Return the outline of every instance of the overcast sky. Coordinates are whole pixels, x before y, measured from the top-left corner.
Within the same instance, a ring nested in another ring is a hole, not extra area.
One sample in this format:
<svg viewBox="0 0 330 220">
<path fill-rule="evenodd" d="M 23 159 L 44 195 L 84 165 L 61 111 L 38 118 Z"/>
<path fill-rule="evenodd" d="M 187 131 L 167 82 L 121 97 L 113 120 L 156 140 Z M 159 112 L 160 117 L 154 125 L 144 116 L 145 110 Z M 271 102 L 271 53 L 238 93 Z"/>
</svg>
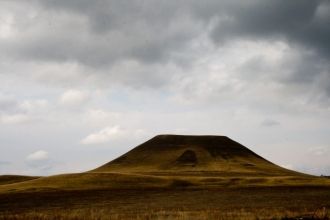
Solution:
<svg viewBox="0 0 330 220">
<path fill-rule="evenodd" d="M 30 0 L 1 0 L 0 5 L 0 174 L 48 175 L 57 173 L 86 171 L 111 160 L 155 135 L 163 133 L 184 134 L 206 134 L 225 135 L 241 143 L 262 156 L 284 167 L 314 174 L 330 174 L 330 0 L 250 0 L 246 1 L 220 0 L 163 1 L 145 0 L 94 0 Z"/>
</svg>

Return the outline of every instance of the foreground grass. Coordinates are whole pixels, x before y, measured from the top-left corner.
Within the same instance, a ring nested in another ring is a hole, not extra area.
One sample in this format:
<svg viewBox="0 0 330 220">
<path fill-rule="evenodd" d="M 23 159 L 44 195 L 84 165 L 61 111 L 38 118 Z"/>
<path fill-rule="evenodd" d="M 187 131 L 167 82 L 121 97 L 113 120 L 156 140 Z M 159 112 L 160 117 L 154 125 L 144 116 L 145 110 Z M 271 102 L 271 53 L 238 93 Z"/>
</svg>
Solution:
<svg viewBox="0 0 330 220">
<path fill-rule="evenodd" d="M 330 201 L 330 187 L 271 187 L 207 189 L 200 190 L 181 187 L 170 189 L 137 189 L 133 190 L 123 189 L 58 191 L 14 192 L 0 194 L 0 220 L 9 219 L 15 220 L 32 219 L 40 220 L 49 219 L 61 220 L 66 219 L 89 219 L 93 220 L 114 219 L 206 219 L 240 219 L 244 220 L 267 219 L 281 219 L 285 220 L 294 219 L 329 219 Z M 305 216 L 310 218 L 299 218 Z"/>
<path fill-rule="evenodd" d="M 111 219 L 115 220 L 126 219 L 135 219 L 139 220 L 152 219 L 167 219 L 192 220 L 196 219 L 201 220 L 215 219 L 224 220 L 246 220 L 269 219 L 277 220 L 296 219 L 311 219 L 328 220 L 330 216 L 326 208 L 324 207 L 313 211 L 309 210 L 300 211 L 288 210 L 273 210 L 269 209 L 251 210 L 247 210 L 243 209 L 230 211 L 212 210 L 186 211 L 188 210 L 151 210 L 143 212 L 129 213 L 117 213 L 112 211 L 111 208 L 105 209 L 98 209 L 92 208 L 88 209 L 62 210 L 50 210 L 41 212 L 36 210 L 24 213 L 16 214 L 8 214 L 4 213 L 0 215 L 0 220 L 44 220 L 48 219 L 61 220 L 76 220 L 80 219 L 85 220 L 100 220 Z"/>
</svg>

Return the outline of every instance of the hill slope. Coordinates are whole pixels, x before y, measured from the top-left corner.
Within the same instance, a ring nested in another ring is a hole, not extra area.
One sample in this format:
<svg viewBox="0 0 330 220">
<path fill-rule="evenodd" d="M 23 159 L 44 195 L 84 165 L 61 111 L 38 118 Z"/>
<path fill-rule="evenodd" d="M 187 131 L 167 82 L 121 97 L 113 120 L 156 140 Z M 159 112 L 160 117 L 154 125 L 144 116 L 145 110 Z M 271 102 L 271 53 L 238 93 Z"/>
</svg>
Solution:
<svg viewBox="0 0 330 220">
<path fill-rule="evenodd" d="M 92 171 L 93 172 L 114 172 L 139 173 L 157 175 L 186 175 L 209 176 L 235 176 L 239 175 L 250 176 L 275 176 L 298 175 L 302 174 L 282 168 L 266 160 L 242 145 L 224 136 L 195 136 L 173 135 L 159 135 L 140 145 L 127 153 L 112 161 Z"/>
<path fill-rule="evenodd" d="M 205 189 L 207 188 L 240 187 L 273 186 L 330 186 L 330 180 L 325 178 L 321 178 L 308 175 L 285 169 L 274 164 L 261 157 L 242 145 L 224 136 L 194 136 L 172 135 L 159 135 L 140 145 L 116 159 L 94 170 L 82 173 L 57 175 L 16 183 L 9 184 L 0 186 L 0 192 L 31 191 L 76 190 L 107 189 L 138 189 L 179 188 L 184 187 Z"/>
<path fill-rule="evenodd" d="M 36 176 L 29 176 L 13 175 L 1 175 L 0 178 L 0 185 L 10 184 L 15 183 L 22 182 L 35 179 L 40 178 Z"/>
</svg>

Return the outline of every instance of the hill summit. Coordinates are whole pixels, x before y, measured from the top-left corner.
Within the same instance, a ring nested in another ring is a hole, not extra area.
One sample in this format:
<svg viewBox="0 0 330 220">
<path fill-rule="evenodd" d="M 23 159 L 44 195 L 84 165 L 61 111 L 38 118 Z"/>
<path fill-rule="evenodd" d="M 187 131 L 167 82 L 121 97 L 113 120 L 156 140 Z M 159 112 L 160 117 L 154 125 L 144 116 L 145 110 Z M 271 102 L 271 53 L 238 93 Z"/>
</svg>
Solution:
<svg viewBox="0 0 330 220">
<path fill-rule="evenodd" d="M 108 172 L 135 173 L 165 176 L 179 175 L 218 176 L 242 175 L 247 176 L 277 176 L 297 174 L 296 172 L 285 169 L 274 164 L 266 160 L 249 149 L 225 136 L 215 136 L 169 135 L 158 135 L 133 149 L 125 154 L 110 162 L 92 171 L 93 172 Z"/>
</svg>

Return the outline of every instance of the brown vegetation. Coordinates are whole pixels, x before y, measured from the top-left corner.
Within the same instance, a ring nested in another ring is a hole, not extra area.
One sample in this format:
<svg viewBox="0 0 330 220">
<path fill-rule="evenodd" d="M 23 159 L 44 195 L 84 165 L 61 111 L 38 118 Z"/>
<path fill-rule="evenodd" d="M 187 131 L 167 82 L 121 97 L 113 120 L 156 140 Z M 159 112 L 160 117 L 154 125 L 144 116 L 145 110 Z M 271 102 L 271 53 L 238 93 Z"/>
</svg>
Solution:
<svg viewBox="0 0 330 220">
<path fill-rule="evenodd" d="M 36 176 L 29 176 L 13 175 L 1 175 L 0 178 L 0 185 L 2 185 L 14 183 L 22 182 L 35 179 L 40 178 Z"/>
</svg>

